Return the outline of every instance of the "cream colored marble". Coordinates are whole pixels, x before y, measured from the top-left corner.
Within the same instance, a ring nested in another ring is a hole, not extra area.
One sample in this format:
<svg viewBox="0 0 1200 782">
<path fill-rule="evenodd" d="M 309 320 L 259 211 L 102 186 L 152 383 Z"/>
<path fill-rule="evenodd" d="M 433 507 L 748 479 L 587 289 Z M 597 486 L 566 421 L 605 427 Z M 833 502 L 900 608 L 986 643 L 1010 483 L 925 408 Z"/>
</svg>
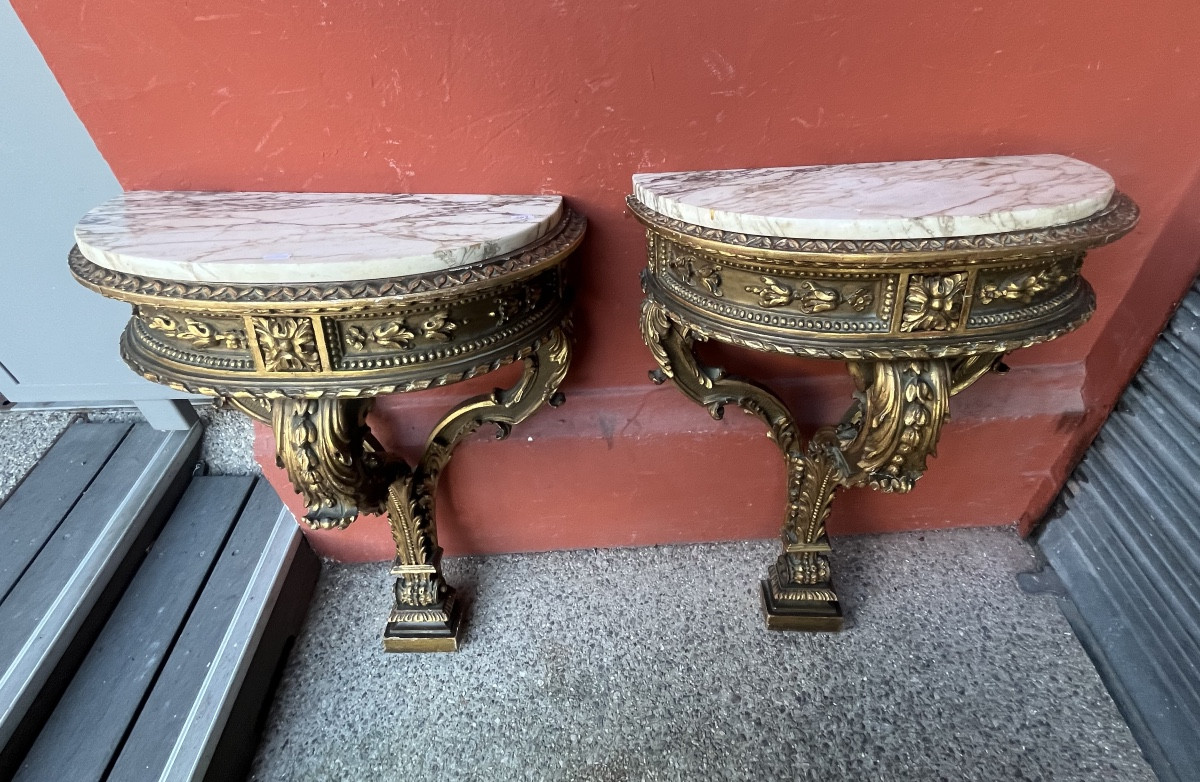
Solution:
<svg viewBox="0 0 1200 782">
<path fill-rule="evenodd" d="M 637 200 L 664 216 L 715 229 L 777 237 L 855 240 L 952 237 L 1042 228 L 1083 219 L 1107 205 L 1115 189 L 1111 176 L 1094 166 L 1059 154 L 857 164 L 643 174 L 632 177 Z"/>
<path fill-rule="evenodd" d="M 172 280 L 241 283 L 290 283 L 347 281 L 411 275 L 466 266 L 515 250 L 545 235 L 561 218 L 562 198 L 555 196 L 269 193 L 164 191 L 131 191 L 88 212 L 76 227 L 76 241 L 84 257 L 106 268 L 139 275 Z"/>
</svg>

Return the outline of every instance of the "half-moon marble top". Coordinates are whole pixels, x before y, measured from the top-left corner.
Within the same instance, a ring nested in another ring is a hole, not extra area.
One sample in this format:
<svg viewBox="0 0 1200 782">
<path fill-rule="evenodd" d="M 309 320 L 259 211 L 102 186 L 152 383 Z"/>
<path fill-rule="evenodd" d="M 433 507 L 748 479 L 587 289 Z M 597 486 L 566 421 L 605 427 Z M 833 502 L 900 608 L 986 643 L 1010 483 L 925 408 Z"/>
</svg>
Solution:
<svg viewBox="0 0 1200 782">
<path fill-rule="evenodd" d="M 560 196 L 206 192 L 192 191 L 132 191 L 90 210 L 76 226 L 75 237 L 81 253 L 94 263 L 113 270 L 160 279 L 238 283 L 338 282 L 403 276 L 464 267 L 513 251 L 545 235 L 560 219 L 563 204 Z"/>
<path fill-rule="evenodd" d="M 1082 219 L 1104 208 L 1114 193 L 1114 183 L 1110 175 L 1095 166 L 1062 155 L 1034 155 L 837 165 L 642 174 L 633 175 L 636 200 L 661 215 L 705 227 L 748 234 L 787 238 L 856 240 L 952 237 L 1044 228 Z"/>
</svg>

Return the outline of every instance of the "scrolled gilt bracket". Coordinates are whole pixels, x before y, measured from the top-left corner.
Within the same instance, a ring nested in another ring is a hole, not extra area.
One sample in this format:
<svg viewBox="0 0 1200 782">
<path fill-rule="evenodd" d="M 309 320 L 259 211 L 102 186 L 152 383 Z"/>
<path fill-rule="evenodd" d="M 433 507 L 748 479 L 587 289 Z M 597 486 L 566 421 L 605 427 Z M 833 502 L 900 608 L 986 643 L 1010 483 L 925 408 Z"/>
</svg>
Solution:
<svg viewBox="0 0 1200 782">
<path fill-rule="evenodd" d="M 691 399 L 706 408 L 715 420 L 723 419 L 725 404 L 735 404 L 764 421 L 769 429 L 769 435 L 786 455 L 799 455 L 799 435 L 793 418 L 781 400 L 766 388 L 750 380 L 727 375 L 722 368 L 705 366 L 696 357 L 692 346 L 697 337 L 686 328 L 669 318 L 667 309 L 650 296 L 643 301 L 640 321 L 642 336 L 660 368 L 650 371 L 650 378 L 659 385 L 670 379 Z"/>
<path fill-rule="evenodd" d="M 371 433 L 365 420 L 374 400 L 325 398 L 311 399 L 280 398 L 271 401 L 271 424 L 275 438 L 278 464 L 286 470 L 294 487 L 303 497 L 308 510 L 303 521 L 311 527 L 322 529 L 345 528 L 361 514 L 382 513 L 385 507 L 388 487 L 399 471 L 399 466 L 386 460 L 381 446 Z"/>
<path fill-rule="evenodd" d="M 855 401 L 839 426 L 822 428 L 814 436 L 805 454 L 798 498 L 791 504 L 782 535 L 784 550 L 763 581 L 762 598 L 770 629 L 838 630 L 842 625 L 842 610 L 832 586 L 826 522 L 835 492 L 840 487 L 864 485 L 886 492 L 908 492 L 925 471 L 928 457 L 934 455 L 941 426 L 947 416 L 951 373 L 948 360 L 942 359 L 849 362 L 850 371 L 858 389 Z"/>
<path fill-rule="evenodd" d="M 1082 325 L 1095 309 L 1095 295 L 1079 272 L 1086 250 L 1114 241 L 1135 226 L 1139 210 L 1129 198 L 1118 192 L 1093 214 L 1062 224 L 989 234 L 879 237 L 860 236 L 856 228 L 842 237 L 806 238 L 740 211 L 747 202 L 738 197 L 716 210 L 712 184 L 732 175 L 733 187 L 754 191 L 742 178 L 758 175 L 741 171 L 665 174 L 635 178 L 637 191 L 627 199 L 631 214 L 647 228 L 647 268 L 643 273 L 642 335 L 659 366 L 650 376 L 659 383 L 669 380 L 718 418 L 725 403 L 733 402 L 764 419 L 786 460 L 788 501 L 781 537 L 784 548 L 761 587 L 768 628 L 837 631 L 844 619 L 832 584 L 827 520 L 837 488 L 864 485 L 886 492 L 908 492 L 923 474 L 948 414 L 948 400 L 992 370 L 1003 371 L 1003 354 L 1056 338 Z M 845 361 L 856 384 L 855 401 L 838 425 L 821 428 L 802 444 L 787 409 L 766 388 L 699 363 L 691 345 L 709 339 L 761 352 Z M 791 192 L 771 173 L 771 209 L 788 198 L 804 204 L 811 195 L 803 186 Z M 751 225 L 775 232 L 767 235 L 743 232 Z M 693 204 L 691 184 L 706 193 Z"/>
<path fill-rule="evenodd" d="M 395 603 L 384 633 L 384 647 L 388 652 L 451 651 L 458 647 L 462 608 L 454 589 L 446 584 L 441 572 L 442 551 L 437 540 L 434 508 L 438 481 L 458 444 L 486 423 L 495 424 L 497 440 L 507 437 L 512 427 L 530 417 L 544 402 L 558 407 L 565 399 L 557 390 L 567 372 L 571 354 L 570 339 L 565 325 L 552 329 L 532 353 L 523 359 L 523 375 L 512 388 L 500 389 L 464 401 L 444 416 L 428 439 L 424 454 L 412 470 L 405 469 L 390 487 L 387 496 L 387 510 L 397 554 L 393 567 Z"/>
<path fill-rule="evenodd" d="M 726 375 L 722 369 L 703 365 L 695 355 L 693 344 L 703 338 L 650 295 L 643 302 L 641 321 L 642 336 L 659 366 L 649 374 L 656 383 L 670 381 L 719 420 L 726 404 L 736 404 L 766 422 L 769 436 L 779 446 L 787 466 L 788 505 L 781 534 L 784 549 L 763 583 L 762 597 L 769 627 L 776 629 L 837 630 L 842 626 L 842 610 L 832 585 L 826 522 L 837 488 L 864 485 L 886 492 L 908 492 L 924 472 L 928 458 L 934 455 L 942 424 L 948 416 L 948 398 L 977 380 L 999 363 L 1000 353 L 950 359 L 905 359 L 847 362 L 857 389 L 854 402 L 839 425 L 821 428 L 805 446 L 791 414 L 778 396 L 755 382 Z"/>
</svg>

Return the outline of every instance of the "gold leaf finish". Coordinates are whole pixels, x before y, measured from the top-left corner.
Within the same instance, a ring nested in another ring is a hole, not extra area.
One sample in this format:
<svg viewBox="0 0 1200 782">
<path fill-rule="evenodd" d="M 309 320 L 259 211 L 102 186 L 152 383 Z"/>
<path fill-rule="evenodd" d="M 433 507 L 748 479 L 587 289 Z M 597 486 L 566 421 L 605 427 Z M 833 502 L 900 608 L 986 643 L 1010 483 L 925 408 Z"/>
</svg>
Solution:
<svg viewBox="0 0 1200 782">
<path fill-rule="evenodd" d="M 456 648 L 458 614 L 454 609 L 454 590 L 443 582 L 440 566 L 442 552 L 436 539 L 435 507 L 438 479 L 460 442 L 488 422 L 496 426 L 500 438 L 546 403 L 562 403 L 555 395 L 570 364 L 570 340 L 564 327 L 553 329 L 525 361 L 522 376 L 513 387 L 468 399 L 451 410 L 435 428 L 428 441 L 424 454 L 411 472 L 406 471 L 388 490 L 387 512 L 398 555 L 391 571 L 395 577 L 395 603 L 384 638 L 385 648 L 394 651 L 420 650 L 412 639 L 414 625 L 430 624 L 428 607 L 432 606 L 447 618 L 432 624 L 432 632 L 450 648 Z"/>
<path fill-rule="evenodd" d="M 1057 337 L 1083 323 L 1094 309 L 1094 295 L 1077 273 L 1085 250 L 1117 239 L 1137 223 L 1137 207 L 1119 192 L 1105 209 L 1077 223 L 1040 230 L 972 237 L 877 241 L 824 241 L 743 235 L 691 225 L 659 215 L 630 197 L 629 210 L 647 227 L 649 266 L 643 274 L 642 336 L 659 368 L 650 374 L 655 383 L 668 380 L 719 419 L 726 404 L 736 404 L 763 420 L 784 458 L 788 496 L 781 533 L 783 552 L 769 567 L 760 594 L 769 629 L 832 631 L 842 628 L 842 612 L 832 581 L 827 523 L 837 489 L 863 485 L 885 492 L 910 492 L 934 454 L 951 398 L 997 366 L 1006 352 Z M 710 338 L 756 350 L 846 361 L 858 392 L 840 423 L 819 429 L 805 445 L 783 401 L 763 386 L 701 363 L 693 346 Z M 699 269 L 719 267 L 724 288 L 719 296 L 695 283 Z"/>
<path fill-rule="evenodd" d="M 308 511 L 303 521 L 314 529 L 345 528 L 361 513 L 378 513 L 383 511 L 385 492 L 394 472 L 385 465 L 382 448 L 371 434 L 364 420 L 374 400 L 299 399 L 281 398 L 271 402 L 271 425 L 276 438 L 277 462 L 286 470 L 293 485 L 304 498 Z"/>
<path fill-rule="evenodd" d="M 463 437 L 489 421 L 502 435 L 546 402 L 557 405 L 570 358 L 568 297 L 564 280 L 564 263 L 583 239 L 585 220 L 566 207 L 562 219 L 549 233 L 524 248 L 465 268 L 406 277 L 338 283 L 249 285 L 155 280 L 101 268 L 73 249 L 69 259 L 72 274 L 85 286 L 134 305 L 134 314 L 121 339 L 121 355 L 143 377 L 186 391 L 224 397 L 230 405 L 273 427 L 278 461 L 307 506 L 304 524 L 323 529 L 347 527 L 360 513 L 387 513 L 396 549 L 394 605 L 382 639 L 387 651 L 423 652 L 456 650 L 462 626 L 462 606 L 442 577 L 434 511 L 437 479 Z M 513 388 L 470 400 L 454 408 L 438 425 L 415 467 L 387 457 L 365 421 L 375 396 L 452 384 L 518 361 L 524 363 L 524 374 Z"/>
<path fill-rule="evenodd" d="M 1061 266 L 1056 264 L 1033 273 L 1016 275 L 998 284 L 985 285 L 980 291 L 980 302 L 986 305 L 998 300 L 1006 300 L 1017 301 L 1028 304 L 1037 296 L 1060 287 L 1072 277 Z"/>
</svg>

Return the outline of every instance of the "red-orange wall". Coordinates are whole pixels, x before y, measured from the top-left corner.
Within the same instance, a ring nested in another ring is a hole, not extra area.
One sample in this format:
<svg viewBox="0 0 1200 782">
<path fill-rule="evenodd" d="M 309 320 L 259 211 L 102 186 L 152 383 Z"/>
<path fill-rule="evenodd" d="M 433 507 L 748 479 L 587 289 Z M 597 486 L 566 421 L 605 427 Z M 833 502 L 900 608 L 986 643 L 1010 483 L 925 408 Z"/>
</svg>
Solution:
<svg viewBox="0 0 1200 782">
<path fill-rule="evenodd" d="M 501 444 L 478 437 L 460 450 L 442 495 L 443 541 L 450 552 L 629 544 L 774 535 L 781 517 L 782 466 L 758 422 L 734 414 L 718 424 L 672 389 L 648 386 L 644 374 L 651 362 L 637 335 L 638 269 L 644 261 L 642 232 L 622 208 L 632 172 L 1047 152 L 1071 154 L 1107 169 L 1143 209 L 1142 224 L 1127 239 L 1091 254 L 1084 271 L 1099 293 L 1094 322 L 1072 336 L 1012 356 L 1013 374 L 988 379 L 955 400 L 938 459 L 912 496 L 849 492 L 836 504 L 833 532 L 1037 521 L 1197 268 L 1197 210 L 1200 206 L 1200 4 L 1187 0 L 1096 2 L 901 0 L 856 5 L 839 2 L 494 2 L 132 2 L 128 0 L 14 0 L 16 9 L 125 188 L 561 193 L 590 218 L 589 238 L 577 258 L 579 346 L 564 408 L 542 413 Z M 719 352 L 784 387 L 810 424 L 836 415 L 848 387 L 836 366 Z M 384 439 L 411 455 L 454 390 L 388 400 L 375 419 Z M 351 531 L 315 539 L 327 553 L 356 558 L 388 556 L 388 538 L 381 523 L 367 520 Z"/>
</svg>

